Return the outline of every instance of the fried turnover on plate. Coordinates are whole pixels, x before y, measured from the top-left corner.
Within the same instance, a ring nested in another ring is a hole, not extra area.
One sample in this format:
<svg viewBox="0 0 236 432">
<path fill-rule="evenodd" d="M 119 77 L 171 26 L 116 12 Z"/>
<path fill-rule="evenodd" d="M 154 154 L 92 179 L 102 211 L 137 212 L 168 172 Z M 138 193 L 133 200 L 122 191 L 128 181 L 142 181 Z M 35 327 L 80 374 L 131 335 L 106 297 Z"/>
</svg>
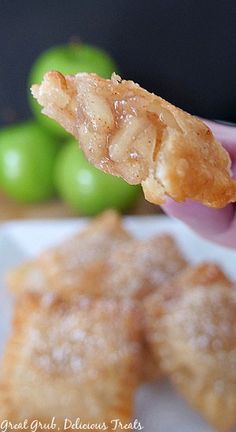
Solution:
<svg viewBox="0 0 236 432">
<path fill-rule="evenodd" d="M 131 422 L 134 392 L 139 381 L 142 354 L 141 347 L 139 308 L 128 300 L 118 301 L 99 299 L 95 300 L 71 297 L 71 301 L 51 300 L 46 296 L 25 295 L 17 302 L 12 333 L 8 342 L 4 356 L 0 382 L 1 418 L 17 423 L 26 418 L 30 420 L 37 419 L 42 422 L 50 423 L 54 416 L 59 427 L 63 428 L 64 418 L 74 420 L 79 417 L 83 423 L 108 423 L 113 419 L 119 418 L 124 423 Z"/>
<path fill-rule="evenodd" d="M 199 410 L 219 431 L 227 431 L 236 425 L 236 288 L 232 283 L 217 266 L 210 264 L 204 264 L 186 270 L 169 285 L 165 302 L 161 302 L 157 294 L 150 295 L 146 300 L 146 326 L 149 344 L 152 348 L 158 359 L 161 358 L 161 366 L 192 406 Z"/>
<path fill-rule="evenodd" d="M 158 290 L 163 283 L 186 267 L 187 263 L 173 237 L 167 234 L 160 234 L 148 239 L 141 240 L 132 238 L 130 234 L 121 226 L 121 220 L 116 213 L 107 212 L 93 221 L 81 232 L 58 245 L 40 254 L 38 258 L 25 263 L 10 271 L 7 278 L 9 288 L 16 293 L 24 291 L 39 292 L 53 292 L 63 297 L 70 296 L 72 291 L 78 294 L 94 297 L 119 298 L 131 298 L 140 300 L 154 290 Z"/>
<path fill-rule="evenodd" d="M 236 201 L 236 181 L 232 179 L 230 169 L 230 160 L 228 154 L 214 138 L 210 130 L 203 122 L 169 103 L 157 96 L 146 91 L 131 81 L 121 80 L 115 73 L 110 80 L 101 78 L 94 74 L 83 73 L 65 76 L 58 72 L 52 71 L 46 74 L 41 85 L 33 85 L 32 90 L 33 95 L 43 107 L 43 113 L 54 119 L 78 139 L 87 159 L 94 165 L 104 171 L 123 178 L 130 184 L 136 184 L 141 183 L 147 200 L 153 203 L 160 204 L 164 202 L 167 195 L 180 202 L 188 198 L 199 201 L 211 207 L 223 207 L 230 202 Z"/>
<path fill-rule="evenodd" d="M 107 212 L 92 221 L 82 232 L 41 254 L 40 257 L 28 262 L 10 271 L 7 278 L 9 288 L 15 293 L 30 292 L 52 293 L 66 299 L 75 293 L 79 295 L 85 295 L 92 298 L 98 297 L 115 299 L 126 298 L 141 300 L 152 291 L 159 290 L 162 283 L 186 267 L 187 263 L 173 237 L 166 234 L 157 235 L 151 239 L 140 240 L 134 239 L 126 232 L 122 226 L 120 217 L 114 212 Z M 155 359 L 146 345 L 146 354 L 143 365 L 143 381 L 150 380 L 160 376 L 159 364 Z"/>
<path fill-rule="evenodd" d="M 141 301 L 151 292 L 160 290 L 163 283 L 186 267 L 187 263 L 173 237 L 166 234 L 156 235 L 151 239 L 141 240 L 128 238 L 121 242 L 116 240 L 119 239 L 118 230 L 116 239 L 113 232 L 112 247 L 109 241 L 102 243 L 103 252 L 107 253 L 99 256 L 100 262 L 87 261 L 86 253 L 90 259 L 94 252 L 86 248 L 86 252 L 84 246 L 80 247 L 80 241 L 85 240 L 90 247 L 94 247 L 94 239 L 87 238 L 93 231 L 94 226 L 100 227 L 97 221 L 91 223 L 82 233 L 43 253 L 39 258 L 26 263 L 10 271 L 8 278 L 8 285 L 15 293 L 30 292 L 52 293 L 55 295 L 59 295 L 65 299 L 70 298 L 73 294 L 84 295 L 91 298 L 106 298 L 117 299 L 128 298 Z M 146 348 L 143 367 L 143 380 L 148 381 L 159 377 L 161 373 L 158 362 L 150 351 L 148 345 L 144 342 Z M 97 233 L 96 243 L 98 247 L 102 240 Z M 85 255 L 81 258 L 81 252 Z M 85 261 L 85 267 L 82 266 Z"/>
<path fill-rule="evenodd" d="M 82 293 L 86 294 L 88 290 L 92 290 L 96 295 L 96 281 L 100 278 L 103 271 L 104 262 L 112 252 L 121 243 L 126 243 L 131 240 L 131 235 L 123 228 L 121 219 L 117 212 L 110 210 L 105 212 L 90 222 L 84 229 L 55 247 L 43 252 L 39 257 L 23 264 L 10 271 L 7 277 L 7 283 L 9 287 L 13 292 L 18 293 L 25 291 L 41 292 L 48 291 L 55 292 L 57 295 L 60 291 L 63 296 L 71 295 L 71 291 L 78 290 Z"/>
</svg>

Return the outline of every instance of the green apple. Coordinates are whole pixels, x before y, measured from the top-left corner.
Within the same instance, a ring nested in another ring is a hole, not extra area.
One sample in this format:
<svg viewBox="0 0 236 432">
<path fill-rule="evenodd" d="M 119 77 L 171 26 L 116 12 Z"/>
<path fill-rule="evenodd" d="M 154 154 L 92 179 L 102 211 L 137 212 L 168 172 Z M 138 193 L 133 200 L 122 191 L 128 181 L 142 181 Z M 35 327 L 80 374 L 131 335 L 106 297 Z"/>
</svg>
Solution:
<svg viewBox="0 0 236 432">
<path fill-rule="evenodd" d="M 55 189 L 53 181 L 53 168 L 59 148 L 58 143 L 51 137 L 35 122 L 27 122 L 0 129 L 0 188 L 10 197 L 20 202 L 36 202 L 50 198 L 55 193 Z"/>
<path fill-rule="evenodd" d="M 55 182 L 59 195 L 78 213 L 86 215 L 94 215 L 108 208 L 114 208 L 123 211 L 129 208 L 137 199 L 140 193 L 140 187 L 127 184 L 124 180 L 104 173 L 90 165 L 87 161 L 82 151 L 78 146 L 76 141 L 72 140 L 66 143 L 58 155 L 55 167 Z"/>
<path fill-rule="evenodd" d="M 65 74 L 73 74 L 81 72 L 94 72 L 105 78 L 109 78 L 114 71 L 117 71 L 117 66 L 111 57 L 103 50 L 93 46 L 73 43 L 71 44 L 53 47 L 42 53 L 36 60 L 32 67 L 29 78 L 29 86 L 35 83 L 40 83 L 45 73 L 50 70 L 57 70 Z M 59 137 L 64 137 L 69 136 L 67 132 L 53 120 L 41 114 L 41 108 L 35 99 L 30 95 L 29 101 L 33 112 L 42 125 L 47 128 L 49 132 Z"/>
</svg>

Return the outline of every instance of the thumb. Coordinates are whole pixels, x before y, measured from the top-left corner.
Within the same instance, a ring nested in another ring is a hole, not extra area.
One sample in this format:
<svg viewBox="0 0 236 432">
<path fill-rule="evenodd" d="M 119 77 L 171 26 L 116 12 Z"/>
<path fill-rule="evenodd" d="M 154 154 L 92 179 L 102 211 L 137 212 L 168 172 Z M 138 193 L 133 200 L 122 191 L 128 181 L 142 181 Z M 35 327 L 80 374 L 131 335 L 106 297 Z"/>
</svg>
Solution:
<svg viewBox="0 0 236 432">
<path fill-rule="evenodd" d="M 220 234 L 228 230 L 234 216 L 234 206 L 231 204 L 226 207 L 222 209 L 215 209 L 209 208 L 191 200 L 187 200 L 183 203 L 176 202 L 170 198 L 167 198 L 165 203 L 162 207 L 165 212 L 169 215 L 176 218 L 181 220 L 194 230 L 200 234 L 208 238 L 212 236 Z"/>
</svg>

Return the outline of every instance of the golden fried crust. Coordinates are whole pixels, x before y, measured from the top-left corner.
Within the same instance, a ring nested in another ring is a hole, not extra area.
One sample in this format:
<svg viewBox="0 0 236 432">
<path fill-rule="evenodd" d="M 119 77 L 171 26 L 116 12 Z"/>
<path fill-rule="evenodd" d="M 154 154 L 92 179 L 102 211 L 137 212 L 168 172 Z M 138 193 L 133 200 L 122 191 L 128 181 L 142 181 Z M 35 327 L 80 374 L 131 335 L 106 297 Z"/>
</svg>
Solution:
<svg viewBox="0 0 236 432">
<path fill-rule="evenodd" d="M 185 271 L 173 281 L 173 297 L 170 296 L 170 291 L 165 301 L 160 302 L 160 298 L 152 294 L 146 301 L 146 328 L 148 341 L 155 354 L 160 360 L 163 371 L 168 374 L 177 387 L 183 394 L 192 406 L 196 408 L 220 431 L 228 431 L 236 424 L 236 288 L 217 266 L 204 264 Z"/>
<path fill-rule="evenodd" d="M 58 72 L 52 71 L 46 74 L 41 85 L 33 85 L 32 90 L 33 95 L 43 107 L 43 113 L 54 119 L 77 138 L 86 156 L 91 163 L 104 171 L 124 178 L 128 183 L 135 184 L 141 183 L 147 200 L 157 204 L 163 203 L 167 195 L 180 202 L 188 198 L 199 201 L 211 207 L 224 207 L 227 203 L 236 201 L 236 181 L 231 178 L 229 155 L 215 139 L 210 130 L 203 122 L 169 103 L 157 96 L 146 91 L 131 81 L 122 80 L 114 74 L 110 80 L 103 79 L 94 74 L 81 74 L 65 76 Z"/>
<path fill-rule="evenodd" d="M 40 298 L 27 295 L 17 302 L 12 333 L 6 349 L 1 373 L 0 396 L 3 400 L 1 407 L 1 419 L 18 422 L 26 418 L 49 422 L 55 415 L 58 426 L 62 426 L 65 418 L 75 419 L 79 417 L 85 423 L 108 422 L 112 419 L 120 418 L 125 424 L 131 419 L 134 392 L 140 378 L 140 361 L 142 354 L 140 343 L 140 325 L 139 308 L 129 301 L 97 300 L 93 301 L 81 297 L 70 301 L 52 300 L 45 296 Z"/>
<path fill-rule="evenodd" d="M 81 232 L 66 240 L 59 245 L 43 252 L 39 257 L 15 268 L 10 271 L 7 276 L 7 284 L 10 290 L 16 293 L 24 291 L 35 292 L 43 292 L 47 291 L 59 293 L 65 297 L 71 295 L 72 291 L 80 292 L 82 294 L 87 294 L 90 290 L 94 295 L 101 293 L 97 282 L 102 278 L 104 263 L 107 258 L 118 245 L 129 242 L 132 238 L 130 234 L 123 228 L 121 218 L 115 211 L 110 210 L 105 212 L 90 222 Z"/>
</svg>

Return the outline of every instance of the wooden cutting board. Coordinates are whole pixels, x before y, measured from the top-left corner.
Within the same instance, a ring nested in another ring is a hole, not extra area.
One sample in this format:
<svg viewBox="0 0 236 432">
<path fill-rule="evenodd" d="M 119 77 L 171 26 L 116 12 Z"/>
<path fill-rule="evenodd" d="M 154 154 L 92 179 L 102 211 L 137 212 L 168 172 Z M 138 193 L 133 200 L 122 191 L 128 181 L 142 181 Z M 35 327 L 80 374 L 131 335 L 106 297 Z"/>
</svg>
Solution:
<svg viewBox="0 0 236 432">
<path fill-rule="evenodd" d="M 22 219 L 55 218 L 78 217 L 79 215 L 75 213 L 71 210 L 65 204 L 58 200 L 54 200 L 46 202 L 35 204 L 19 204 L 12 201 L 0 194 L 0 221 L 4 221 L 16 219 Z M 133 209 L 128 214 L 135 214 L 140 215 L 160 213 L 161 212 L 160 208 L 149 203 L 146 201 L 141 196 L 139 200 Z"/>
</svg>

